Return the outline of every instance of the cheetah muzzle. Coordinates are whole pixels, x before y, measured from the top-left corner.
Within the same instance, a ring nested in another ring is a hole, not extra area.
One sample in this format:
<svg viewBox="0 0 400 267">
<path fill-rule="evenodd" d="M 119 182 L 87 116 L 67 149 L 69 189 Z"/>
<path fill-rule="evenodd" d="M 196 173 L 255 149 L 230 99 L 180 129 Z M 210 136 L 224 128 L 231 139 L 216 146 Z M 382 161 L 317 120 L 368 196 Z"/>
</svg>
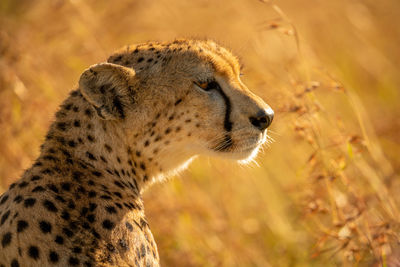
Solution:
<svg viewBox="0 0 400 267">
<path fill-rule="evenodd" d="M 159 266 L 159 258 L 157 248 L 145 217 L 141 194 L 147 186 L 168 176 L 185 167 L 196 155 L 216 155 L 244 161 L 252 159 L 266 139 L 267 129 L 273 118 L 273 110 L 258 97 L 249 91 L 240 79 L 240 67 L 236 58 L 227 50 L 212 41 L 188 40 L 178 40 L 171 43 L 146 43 L 121 49 L 109 58 L 108 62 L 95 65 L 84 71 L 80 78 L 78 89 L 74 90 L 60 107 L 42 145 L 40 155 L 32 167 L 0 197 L 0 266 Z"/>
</svg>

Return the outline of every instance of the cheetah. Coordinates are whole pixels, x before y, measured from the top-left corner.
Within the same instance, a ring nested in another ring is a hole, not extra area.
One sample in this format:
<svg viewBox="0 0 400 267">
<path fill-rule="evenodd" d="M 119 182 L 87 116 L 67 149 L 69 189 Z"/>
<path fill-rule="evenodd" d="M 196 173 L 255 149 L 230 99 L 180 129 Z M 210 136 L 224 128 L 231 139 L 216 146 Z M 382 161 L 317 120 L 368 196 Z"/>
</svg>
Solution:
<svg viewBox="0 0 400 267">
<path fill-rule="evenodd" d="M 73 90 L 60 107 L 42 145 L 40 154 L 32 166 L 0 197 L 0 266 L 159 266 L 159 257 L 156 245 L 144 213 L 142 193 L 150 184 L 160 181 L 184 168 L 198 155 L 225 156 L 242 162 L 253 158 L 266 139 L 267 127 L 271 124 L 274 112 L 261 98 L 250 92 L 240 79 L 240 65 L 231 52 L 210 40 L 192 40 L 182 39 L 167 43 L 152 42 L 126 47 L 114 53 L 106 62 L 91 66 L 81 75 L 77 89 Z"/>
</svg>

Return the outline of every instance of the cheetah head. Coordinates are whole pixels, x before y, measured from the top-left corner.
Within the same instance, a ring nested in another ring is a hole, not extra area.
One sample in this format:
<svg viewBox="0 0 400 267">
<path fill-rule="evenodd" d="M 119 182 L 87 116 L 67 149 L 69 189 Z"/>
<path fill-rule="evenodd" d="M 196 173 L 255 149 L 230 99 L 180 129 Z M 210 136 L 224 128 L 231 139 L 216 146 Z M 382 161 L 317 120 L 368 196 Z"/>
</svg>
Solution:
<svg viewBox="0 0 400 267">
<path fill-rule="evenodd" d="M 85 98 L 95 107 L 100 118 L 124 129 L 126 142 L 135 145 L 150 158 L 166 158 L 159 164 L 166 169 L 188 159 L 201 154 L 222 156 L 244 161 L 253 158 L 266 139 L 267 129 L 273 118 L 273 111 L 262 99 L 251 92 L 240 79 L 240 66 L 237 59 L 227 50 L 212 41 L 186 40 L 178 40 L 171 43 L 150 43 L 122 49 L 109 58 L 108 62 L 92 66 L 82 74 L 80 81 L 80 89 Z"/>
</svg>

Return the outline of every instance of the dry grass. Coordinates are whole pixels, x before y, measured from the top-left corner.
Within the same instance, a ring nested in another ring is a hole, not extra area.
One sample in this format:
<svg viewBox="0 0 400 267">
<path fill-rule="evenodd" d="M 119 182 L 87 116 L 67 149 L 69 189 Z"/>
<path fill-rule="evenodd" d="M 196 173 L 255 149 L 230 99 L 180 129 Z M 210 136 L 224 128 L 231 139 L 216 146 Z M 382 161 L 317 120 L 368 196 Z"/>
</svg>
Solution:
<svg viewBox="0 0 400 267">
<path fill-rule="evenodd" d="M 38 150 L 54 112 L 61 101 L 76 84 L 82 70 L 94 63 L 102 61 L 114 50 L 126 44 L 154 40 L 170 40 L 181 36 L 214 38 L 240 55 L 246 67 L 244 80 L 252 90 L 263 97 L 277 112 L 270 134 L 275 141 L 263 150 L 256 163 L 243 167 L 228 161 L 204 159 L 198 160 L 181 177 L 152 188 L 145 195 L 148 217 L 157 241 L 164 266 L 293 266 L 328 265 L 361 266 L 368 265 L 395 266 L 396 257 L 400 258 L 399 242 L 400 166 L 399 118 L 400 58 L 400 2 L 396 0 L 313 1 L 285 0 L 276 2 L 249 0 L 225 1 L 162 1 L 119 1 L 114 4 L 106 0 L 34 1 L 1 0 L 0 8 L 0 191 L 4 191 L 38 155 Z"/>
</svg>

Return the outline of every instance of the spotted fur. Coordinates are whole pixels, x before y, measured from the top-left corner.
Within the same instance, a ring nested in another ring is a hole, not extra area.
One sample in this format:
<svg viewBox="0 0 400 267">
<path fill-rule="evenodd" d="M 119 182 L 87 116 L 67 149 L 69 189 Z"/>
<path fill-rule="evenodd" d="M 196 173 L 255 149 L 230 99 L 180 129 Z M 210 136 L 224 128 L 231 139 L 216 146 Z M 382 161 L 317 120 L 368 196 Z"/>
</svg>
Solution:
<svg viewBox="0 0 400 267">
<path fill-rule="evenodd" d="M 258 148 L 265 141 L 266 130 L 272 119 L 272 110 L 259 98 L 250 92 L 240 80 L 240 67 L 236 59 L 230 52 L 211 41 L 179 40 L 170 43 L 149 43 L 126 47 L 112 55 L 107 62 L 92 66 L 83 73 L 79 82 L 79 88 L 73 91 L 60 107 L 42 145 L 40 155 L 32 166 L 0 198 L 0 266 L 159 266 L 159 258 L 156 245 L 145 216 L 141 194 L 147 186 L 181 169 L 197 155 L 204 154 L 225 156 L 243 160 L 254 156 Z"/>
</svg>

